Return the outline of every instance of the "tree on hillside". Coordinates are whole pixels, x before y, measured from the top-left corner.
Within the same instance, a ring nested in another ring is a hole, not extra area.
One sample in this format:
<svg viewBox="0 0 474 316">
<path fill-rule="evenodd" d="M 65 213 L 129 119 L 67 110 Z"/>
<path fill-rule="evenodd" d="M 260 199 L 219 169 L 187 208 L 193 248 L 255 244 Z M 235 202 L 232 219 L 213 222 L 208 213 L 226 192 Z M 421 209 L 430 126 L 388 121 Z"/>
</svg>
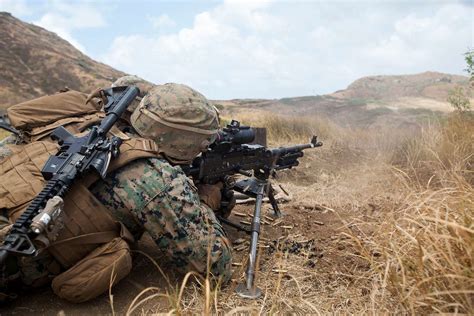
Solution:
<svg viewBox="0 0 474 316">
<path fill-rule="evenodd" d="M 474 83 L 474 49 L 469 49 L 465 54 L 465 59 L 467 66 L 468 67 L 464 70 L 469 74 L 470 78 L 470 82 L 472 86 Z"/>
<path fill-rule="evenodd" d="M 459 86 L 452 89 L 449 93 L 448 97 L 448 101 L 456 111 L 463 112 L 467 112 L 471 110 L 471 106 L 469 98 L 470 93 L 470 89 L 474 84 L 474 49 L 469 49 L 464 55 L 467 66 L 465 70 L 469 75 L 469 86 L 465 92 L 464 88 Z"/>
<path fill-rule="evenodd" d="M 458 86 L 459 87 L 456 87 L 450 91 L 448 97 L 448 101 L 455 110 L 461 112 L 465 112 L 470 111 L 471 107 L 470 101 L 469 100 L 467 96 L 466 96 L 463 88 Z"/>
</svg>

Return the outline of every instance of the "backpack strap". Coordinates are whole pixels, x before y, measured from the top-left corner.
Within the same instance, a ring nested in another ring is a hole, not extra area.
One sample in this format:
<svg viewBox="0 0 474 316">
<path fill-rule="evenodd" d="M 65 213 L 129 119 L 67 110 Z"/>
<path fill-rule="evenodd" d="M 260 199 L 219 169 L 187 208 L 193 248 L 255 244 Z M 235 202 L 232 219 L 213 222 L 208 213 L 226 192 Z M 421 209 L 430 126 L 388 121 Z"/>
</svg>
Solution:
<svg viewBox="0 0 474 316">
<path fill-rule="evenodd" d="M 85 234 L 68 238 L 54 243 L 49 246 L 61 246 L 80 245 L 99 244 L 106 243 L 110 241 L 114 238 L 118 237 L 118 232 L 114 230 L 109 231 L 104 231 Z"/>
<path fill-rule="evenodd" d="M 120 147 L 120 154 L 116 159 L 112 160 L 106 173 L 110 173 L 122 167 L 135 160 L 143 158 L 154 158 L 161 157 L 159 153 L 159 149 L 157 145 L 153 140 L 142 138 L 131 138 L 127 136 L 129 139 L 125 139 Z M 99 176 L 94 173 L 91 173 L 83 179 L 83 182 L 86 187 L 88 187 L 98 180 L 99 180 Z"/>
<path fill-rule="evenodd" d="M 61 245 L 62 246 L 69 245 L 101 244 L 109 242 L 116 237 L 120 237 L 131 244 L 135 241 L 133 236 L 125 226 L 122 222 L 117 222 L 119 229 L 89 233 L 76 236 L 65 239 L 52 243 L 49 247 L 57 246 Z"/>
</svg>

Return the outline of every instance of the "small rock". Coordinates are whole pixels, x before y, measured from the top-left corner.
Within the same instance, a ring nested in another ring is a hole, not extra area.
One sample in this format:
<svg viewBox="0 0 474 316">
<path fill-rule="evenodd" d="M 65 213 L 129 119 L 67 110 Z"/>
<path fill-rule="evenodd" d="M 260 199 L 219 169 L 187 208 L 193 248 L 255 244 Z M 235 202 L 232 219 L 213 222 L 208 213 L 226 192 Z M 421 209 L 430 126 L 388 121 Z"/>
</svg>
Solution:
<svg viewBox="0 0 474 316">
<path fill-rule="evenodd" d="M 309 260 L 305 262 L 305 266 L 309 267 L 310 268 L 315 268 L 316 266 L 316 261 L 314 260 Z"/>
<path fill-rule="evenodd" d="M 238 239 L 233 242 L 235 244 L 233 245 L 238 245 L 243 243 L 247 240 L 243 238 L 240 238 Z"/>
</svg>

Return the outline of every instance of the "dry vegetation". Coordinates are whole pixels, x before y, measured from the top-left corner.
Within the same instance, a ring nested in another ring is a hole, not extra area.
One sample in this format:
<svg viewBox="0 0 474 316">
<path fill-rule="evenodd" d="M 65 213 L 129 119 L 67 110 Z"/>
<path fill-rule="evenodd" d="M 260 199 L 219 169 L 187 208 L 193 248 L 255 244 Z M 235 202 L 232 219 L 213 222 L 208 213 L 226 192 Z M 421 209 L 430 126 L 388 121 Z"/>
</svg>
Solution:
<svg viewBox="0 0 474 316">
<path fill-rule="evenodd" d="M 288 117 L 261 115 L 237 115 L 236 118 L 249 125 L 267 127 L 270 146 L 307 142 L 314 133 L 324 142 L 324 147 L 308 153 L 298 168 L 282 173 L 278 180 L 292 196 L 292 201 L 282 207 L 287 214 L 285 221 L 292 229 L 263 225 L 264 247 L 260 249 L 258 284 L 263 290 L 263 297 L 254 301 L 241 299 L 234 292 L 235 285 L 243 280 L 246 254 L 246 250 L 235 253 L 235 261 L 243 265 L 235 269 L 233 282 L 225 288 L 216 287 L 210 281 L 191 274 L 184 277 L 178 287 L 171 281 L 165 286 L 148 287 L 122 311 L 135 315 L 153 312 L 253 314 L 264 313 L 292 313 L 305 314 L 350 313 L 474 313 L 474 222 L 474 174 L 474 118 L 465 113 L 421 126 L 419 130 L 345 129 L 323 118 L 305 117 Z M 238 206 L 238 212 L 249 212 L 253 206 Z M 234 240 L 245 235 L 229 236 Z"/>
<path fill-rule="evenodd" d="M 278 179 L 293 196 L 293 200 L 283 208 L 292 214 L 286 218 L 287 224 L 295 227 L 291 231 L 265 228 L 263 236 L 273 240 L 274 247 L 260 249 L 260 273 L 256 283 L 263 289 L 263 297 L 255 301 L 242 300 L 234 294 L 235 285 L 244 278 L 243 267 L 234 272 L 234 282 L 224 289 L 214 288 L 206 278 L 188 282 L 195 277 L 188 275 L 183 282 L 187 286 L 165 292 L 160 288 L 148 289 L 129 306 L 133 314 L 170 310 L 179 313 L 297 313 L 301 314 L 402 312 L 407 313 L 474 313 L 474 288 L 473 261 L 474 234 L 473 149 L 474 123 L 472 116 L 453 115 L 445 120 L 432 122 L 415 132 L 373 129 L 344 129 L 327 120 L 310 117 L 244 116 L 236 117 L 248 125 L 267 127 L 271 146 L 299 142 L 306 142 L 311 134 L 317 134 L 326 143 L 322 149 L 308 154 L 297 169 L 285 173 Z M 245 263 L 245 251 L 236 254 L 235 261 Z M 313 221 L 324 224 L 320 229 L 304 225 Z M 162 296 L 160 303 L 150 303 Z"/>
</svg>

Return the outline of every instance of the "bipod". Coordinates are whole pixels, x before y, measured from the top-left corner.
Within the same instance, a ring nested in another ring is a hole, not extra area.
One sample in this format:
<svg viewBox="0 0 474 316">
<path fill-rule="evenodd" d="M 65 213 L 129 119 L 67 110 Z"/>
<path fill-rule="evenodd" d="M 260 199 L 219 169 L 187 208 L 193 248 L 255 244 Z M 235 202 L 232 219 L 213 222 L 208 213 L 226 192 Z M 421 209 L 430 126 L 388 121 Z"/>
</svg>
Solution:
<svg viewBox="0 0 474 316">
<path fill-rule="evenodd" d="M 255 277 L 259 235 L 260 235 L 260 222 L 262 205 L 264 196 L 267 195 L 274 211 L 274 216 L 281 217 L 281 213 L 274 195 L 274 190 L 267 179 L 262 180 L 252 177 L 237 182 L 234 187 L 234 190 L 256 199 L 254 213 L 250 230 L 251 238 L 249 256 L 249 262 L 246 271 L 246 281 L 237 286 L 236 291 L 239 296 L 246 298 L 255 299 L 261 296 L 262 292 L 261 289 L 256 286 L 254 281 Z"/>
</svg>

